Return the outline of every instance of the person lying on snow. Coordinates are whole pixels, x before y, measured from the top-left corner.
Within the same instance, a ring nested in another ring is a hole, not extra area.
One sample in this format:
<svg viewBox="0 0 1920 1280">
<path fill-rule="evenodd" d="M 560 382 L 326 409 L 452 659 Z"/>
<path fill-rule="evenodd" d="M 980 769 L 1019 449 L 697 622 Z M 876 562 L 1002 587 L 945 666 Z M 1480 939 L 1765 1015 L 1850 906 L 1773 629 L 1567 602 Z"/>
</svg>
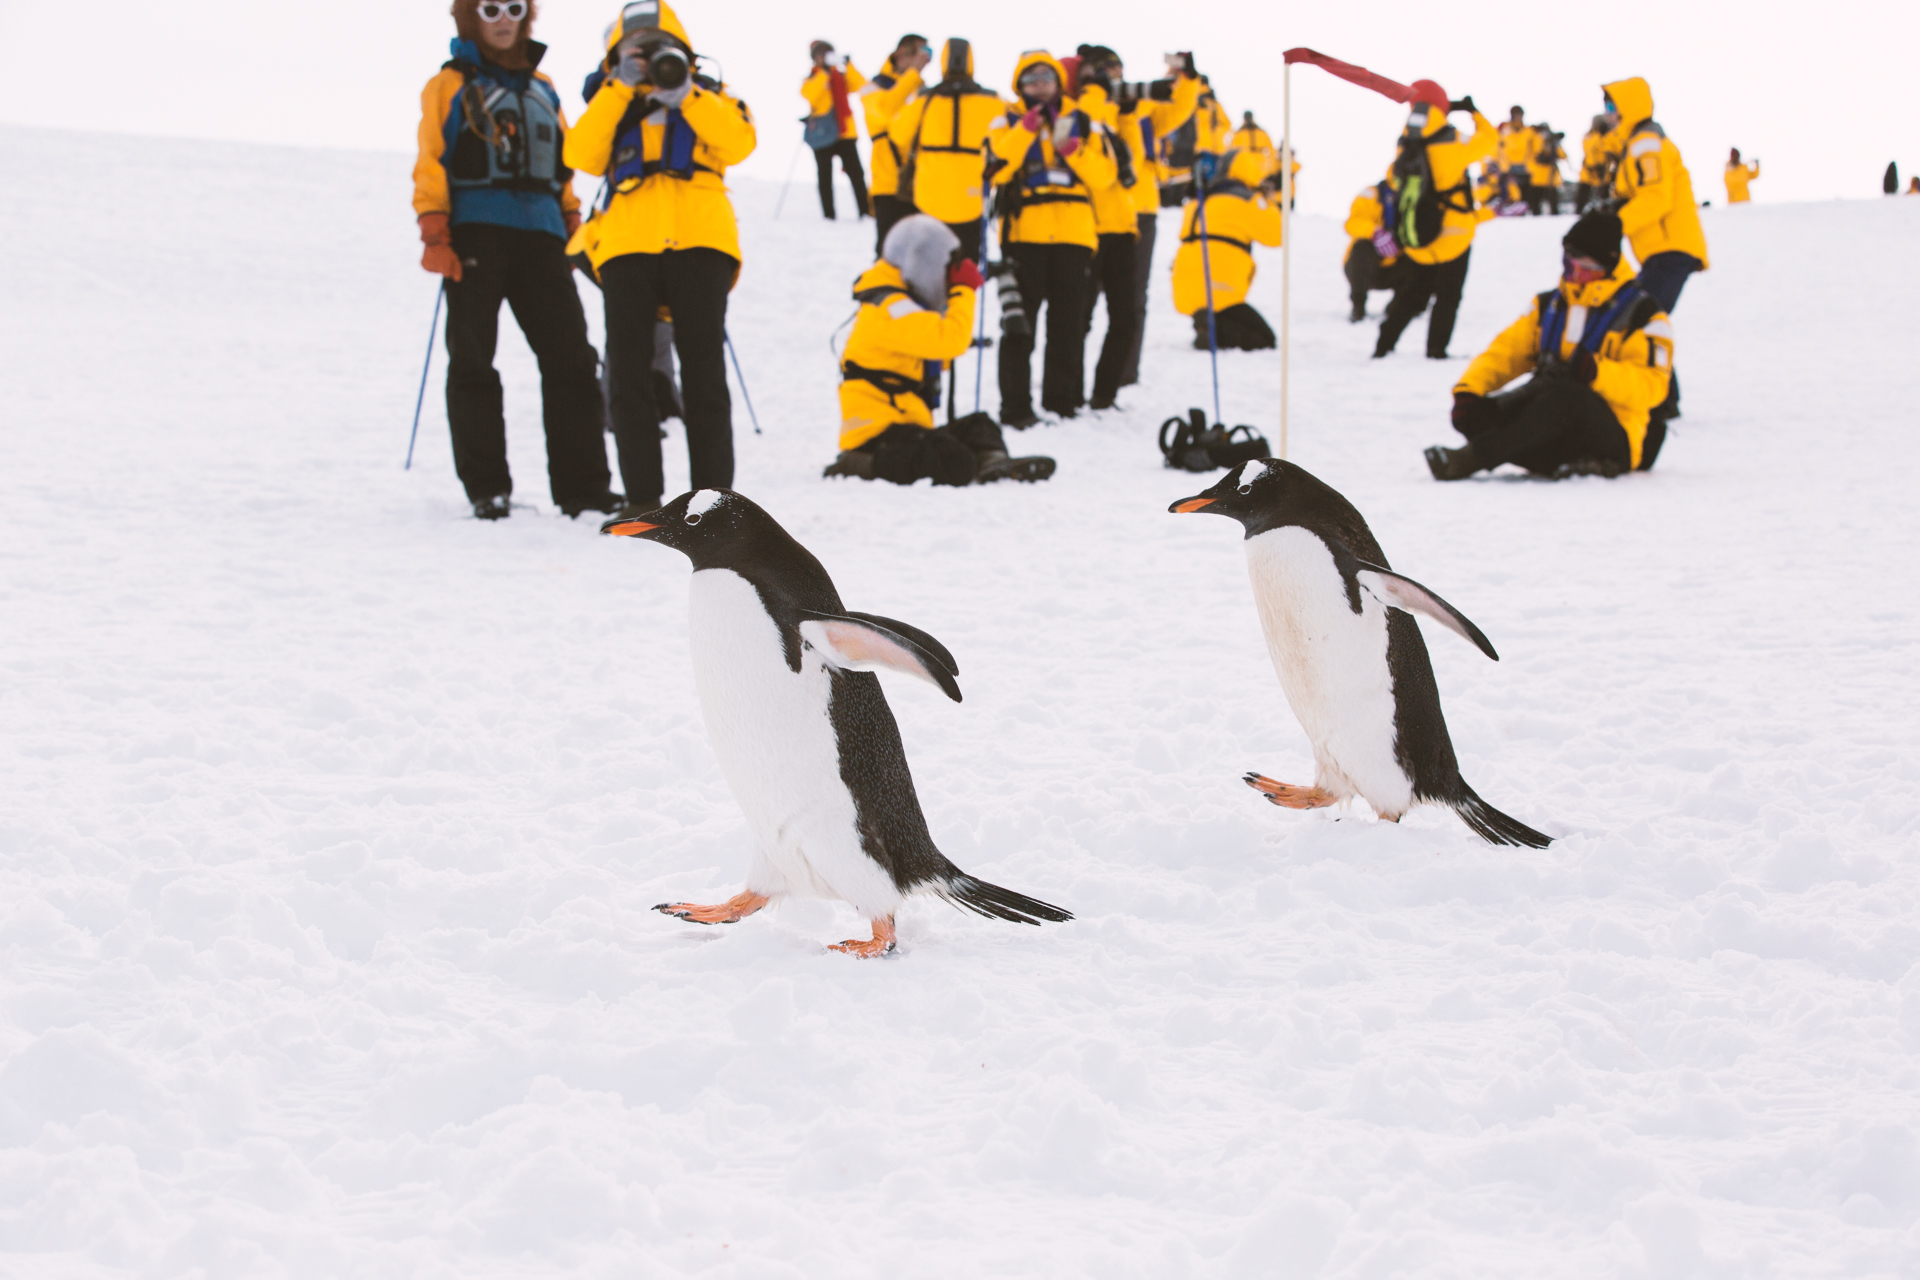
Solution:
<svg viewBox="0 0 1920 1280">
<path fill-rule="evenodd" d="M 840 457 L 822 473 L 910 484 L 924 478 L 952 487 L 1005 479 L 1042 481 L 1054 473 L 1054 459 L 1043 457 L 1009 458 L 1000 428 L 988 414 L 976 413 L 944 427 L 935 427 L 932 413 L 948 363 L 968 350 L 972 339 L 977 293 L 984 281 L 975 263 L 960 256 L 960 241 L 951 228 L 932 216 L 917 213 L 899 221 L 887 237 L 882 257 L 855 281 L 854 297 L 861 305 L 842 356 Z"/>
<path fill-rule="evenodd" d="M 1666 420 L 1655 411 L 1666 399 L 1673 361 L 1673 329 L 1660 300 L 1644 290 L 1622 261 L 1620 219 L 1609 212 L 1585 214 L 1563 240 L 1563 278 L 1557 288 L 1544 293 L 1474 361 L 1456 387 L 1452 423 L 1469 442 L 1461 448 L 1429 447 L 1424 454 L 1436 480 L 1459 480 L 1511 461 L 1537 474 L 1561 478 L 1581 474 L 1611 476 L 1652 467 L 1665 437 Z M 1493 394 L 1527 372 L 1532 379 L 1512 392 Z"/>
</svg>

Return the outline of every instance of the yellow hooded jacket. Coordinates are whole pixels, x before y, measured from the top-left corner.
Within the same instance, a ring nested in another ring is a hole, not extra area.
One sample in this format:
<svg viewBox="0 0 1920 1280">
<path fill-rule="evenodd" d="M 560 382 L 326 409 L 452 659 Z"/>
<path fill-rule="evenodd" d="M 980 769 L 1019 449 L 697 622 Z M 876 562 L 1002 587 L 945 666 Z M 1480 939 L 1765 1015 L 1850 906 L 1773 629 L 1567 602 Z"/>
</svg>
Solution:
<svg viewBox="0 0 1920 1280">
<path fill-rule="evenodd" d="M 1700 260 L 1702 271 L 1708 268 L 1707 248 L 1689 175 L 1679 151 L 1653 119 L 1653 99 L 1646 80 L 1636 77 L 1603 86 L 1620 114 L 1621 124 L 1613 133 L 1622 157 L 1615 176 L 1615 194 L 1627 202 L 1617 211 L 1636 260 L 1643 264 L 1651 255 L 1671 251 L 1683 252 Z"/>
<path fill-rule="evenodd" d="M 942 79 L 900 110 L 888 127 L 888 136 L 898 157 L 903 188 L 910 177 L 910 190 L 899 190 L 920 211 L 952 225 L 981 219 L 985 187 L 983 146 L 990 127 L 1001 117 L 1005 105 L 999 95 L 973 82 L 973 60 L 970 42 L 949 38 L 941 53 Z"/>
<path fill-rule="evenodd" d="M 1427 140 L 1426 153 L 1437 191 L 1443 194 L 1456 192 L 1465 199 L 1449 199 L 1445 205 L 1440 233 L 1429 245 L 1404 250 L 1408 260 L 1432 266 L 1457 259 L 1468 251 L 1482 218 L 1472 206 L 1472 194 L 1468 184 L 1468 166 L 1491 157 L 1500 139 L 1497 130 L 1483 115 L 1473 112 L 1475 131 L 1470 140 L 1431 141 L 1436 135 L 1449 128 L 1445 109 L 1427 105 L 1423 134 Z M 1400 183 L 1389 167 L 1388 180 L 1398 191 Z M 1417 103 L 1413 110 L 1423 109 Z"/>
<path fill-rule="evenodd" d="M 1354 199 L 1344 229 L 1351 239 L 1346 251 L 1349 256 L 1355 244 L 1362 240 L 1371 240 L 1380 227 L 1384 211 L 1378 186 L 1363 189 Z M 1382 259 L 1382 266 L 1390 265 L 1397 260 L 1397 255 Z"/>
<path fill-rule="evenodd" d="M 1538 135 L 1528 126 L 1515 126 L 1509 121 L 1498 126 L 1499 143 L 1496 161 L 1503 170 L 1516 171 L 1521 170 L 1531 163 L 1538 141 Z"/>
<path fill-rule="evenodd" d="M 896 75 L 889 66 L 876 75 L 860 92 L 869 137 L 872 141 L 869 189 L 873 196 L 896 196 L 899 192 L 901 153 L 889 135 L 889 126 L 902 109 L 922 89 L 923 81 L 917 68 Z"/>
<path fill-rule="evenodd" d="M 1729 203 L 1750 202 L 1749 183 L 1760 176 L 1760 166 L 1758 160 L 1750 163 L 1728 165 L 1725 172 L 1725 182 Z"/>
<path fill-rule="evenodd" d="M 1117 111 L 1116 133 L 1130 148 L 1137 180 L 1131 191 L 1136 214 L 1158 215 L 1161 168 L 1158 159 L 1158 141 L 1164 139 L 1191 119 L 1197 108 L 1202 86 L 1197 76 L 1175 75 L 1169 102 L 1140 99 L 1128 111 Z"/>
<path fill-rule="evenodd" d="M 1243 125 L 1230 136 L 1229 145 L 1234 150 L 1254 155 L 1260 159 L 1265 169 L 1263 176 L 1280 173 L 1280 162 L 1277 150 L 1267 132 L 1257 125 Z"/>
<path fill-rule="evenodd" d="M 976 291 L 963 285 L 950 286 L 945 314 L 924 308 L 908 294 L 900 269 L 882 259 L 855 281 L 853 295 L 861 305 L 841 358 L 843 379 L 839 394 L 842 418 L 839 447 L 842 451 L 858 448 L 899 423 L 930 429 L 935 426 L 931 410 L 919 392 L 932 364 L 940 369 L 971 347 Z"/>
<path fill-rule="evenodd" d="M 1559 162 L 1566 157 L 1558 145 L 1549 142 L 1545 134 L 1536 129 L 1532 129 L 1535 139 L 1535 145 L 1528 167 L 1528 180 L 1531 185 L 1537 187 L 1558 186 L 1562 179 Z"/>
<path fill-rule="evenodd" d="M 757 145 L 754 124 L 747 106 L 720 88 L 710 89 L 695 83 L 677 110 L 694 135 L 691 170 L 684 178 L 664 169 L 626 178 L 615 187 L 609 203 L 575 239 L 596 269 L 607 260 L 628 254 L 711 248 L 741 260 L 737 224 L 724 182 L 724 171 L 748 157 Z M 567 165 L 597 177 L 619 168 L 624 158 L 615 156 L 616 137 L 631 105 L 651 86 L 627 86 L 612 76 L 614 50 L 625 34 L 617 20 L 608 33 L 607 78 L 568 136 L 564 151 Z M 669 126 L 669 112 L 656 108 L 639 125 L 641 152 L 630 159 L 652 165 L 660 163 Z M 666 3 L 659 4 L 659 28 L 690 49 L 684 29 Z"/>
<path fill-rule="evenodd" d="M 1624 329 L 1617 318 L 1595 353 L 1598 372 L 1591 386 L 1608 404 L 1628 438 L 1633 467 L 1639 468 L 1651 411 L 1665 401 L 1670 385 L 1674 344 L 1672 324 L 1665 312 L 1654 310 L 1644 324 Z M 1536 298 L 1533 305 L 1474 360 L 1454 390 L 1485 396 L 1535 370 L 1539 357 L 1542 317 L 1552 290 Z M 1563 360 L 1571 357 L 1589 318 L 1635 277 L 1624 259 L 1612 277 L 1582 285 L 1563 281 L 1558 288 L 1569 310 L 1557 356 Z"/>
<path fill-rule="evenodd" d="M 829 70 L 816 66 L 801 86 L 801 92 L 813 115 L 833 114 L 834 107 Z M 844 140 L 858 138 L 857 118 L 852 109 L 852 98 L 869 82 L 849 61 L 844 68 L 845 87 L 849 100 L 848 117 L 840 124 L 840 137 Z"/>
<path fill-rule="evenodd" d="M 1097 234 L 1137 234 L 1141 187 L 1149 188 L 1157 209 L 1157 184 L 1151 175 L 1152 161 L 1145 154 L 1138 111 L 1122 114 L 1101 84 L 1091 83 L 1084 86 L 1076 99 L 1077 105 L 1096 124 L 1106 131 L 1110 150 L 1116 162 L 1115 183 L 1092 194 Z M 1126 158 L 1124 167 L 1120 162 L 1123 148 Z"/>
<path fill-rule="evenodd" d="M 1231 120 L 1209 86 L 1201 85 L 1196 96 L 1196 106 L 1191 118 L 1194 129 L 1194 154 L 1211 153 L 1219 154 L 1229 149 L 1232 126 Z M 1176 167 L 1169 163 L 1173 145 L 1173 129 L 1158 135 L 1160 150 L 1159 178 L 1162 185 L 1186 183 L 1191 180 L 1191 165 Z M 1188 122 L 1183 120 L 1174 129 Z"/>
<path fill-rule="evenodd" d="M 1190 198 L 1184 206 L 1180 244 L 1172 266 L 1174 305 L 1182 315 L 1193 315 L 1207 306 L 1207 266 L 1210 270 L 1214 310 L 1219 311 L 1245 301 L 1255 274 L 1252 245 L 1279 246 L 1282 242 L 1283 217 L 1277 197 L 1270 199 L 1256 188 L 1267 175 L 1263 159 L 1251 153 L 1229 152 L 1227 158 L 1228 181 L 1209 189 L 1205 210 L 1205 255 L 1201 244 L 1199 200 Z"/>
<path fill-rule="evenodd" d="M 1000 163 L 991 178 L 995 188 L 1022 183 L 1017 211 L 1002 220 L 1002 243 L 1073 244 L 1097 250 L 1098 242 L 1092 195 L 1116 183 L 1117 167 L 1105 133 L 1069 98 L 1062 94 L 1055 127 L 1035 134 L 1021 123 L 1026 111 L 1019 104 L 1007 109 L 988 134 L 987 152 Z M 1031 51 L 1020 58 L 1013 76 L 1016 92 L 1019 78 L 1029 67 L 1045 63 L 1053 69 L 1063 89 L 1068 82 L 1063 65 L 1044 51 Z M 1056 148 L 1056 133 L 1064 138 L 1067 131 L 1082 140 L 1071 156 L 1062 158 Z"/>
<path fill-rule="evenodd" d="M 1593 186 L 1612 186 L 1613 167 L 1619 157 L 1611 144 L 1611 134 L 1595 129 L 1590 129 L 1583 139 L 1583 163 L 1581 180 Z"/>
</svg>

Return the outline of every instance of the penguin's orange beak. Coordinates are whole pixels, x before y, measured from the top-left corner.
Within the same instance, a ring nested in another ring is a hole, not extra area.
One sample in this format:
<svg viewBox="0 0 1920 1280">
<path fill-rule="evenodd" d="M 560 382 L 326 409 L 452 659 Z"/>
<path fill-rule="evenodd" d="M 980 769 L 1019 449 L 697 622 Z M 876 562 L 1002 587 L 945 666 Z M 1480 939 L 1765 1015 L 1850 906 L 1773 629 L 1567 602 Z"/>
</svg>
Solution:
<svg viewBox="0 0 1920 1280">
<path fill-rule="evenodd" d="M 620 536 L 638 536 L 659 527 L 655 524 L 631 518 L 615 518 L 604 523 L 601 528 L 601 534 Z"/>
<path fill-rule="evenodd" d="M 1208 497 L 1194 497 L 1174 503 L 1169 509 L 1170 513 L 1191 513 L 1199 511 L 1213 503 L 1215 499 Z"/>
</svg>

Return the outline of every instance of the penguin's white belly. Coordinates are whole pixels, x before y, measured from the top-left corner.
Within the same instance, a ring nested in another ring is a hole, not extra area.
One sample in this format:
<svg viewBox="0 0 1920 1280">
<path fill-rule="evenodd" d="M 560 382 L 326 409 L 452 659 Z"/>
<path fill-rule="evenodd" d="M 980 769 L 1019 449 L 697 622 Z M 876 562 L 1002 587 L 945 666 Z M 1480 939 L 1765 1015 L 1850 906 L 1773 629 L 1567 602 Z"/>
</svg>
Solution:
<svg viewBox="0 0 1920 1280">
<path fill-rule="evenodd" d="M 1354 613 L 1331 550 L 1321 538 L 1306 529 L 1290 526 L 1260 534 L 1245 541 L 1252 589 L 1273 665 L 1290 706 L 1314 746 L 1318 787 L 1344 798 L 1358 793 L 1385 817 L 1397 818 L 1413 804 L 1412 784 L 1395 755 L 1395 705 L 1389 664 L 1386 607 L 1369 592 L 1361 591 L 1362 612 Z"/>
<path fill-rule="evenodd" d="M 840 751 L 830 718 L 831 674 L 814 651 L 802 644 L 800 672 L 788 667 L 780 631 L 751 583 L 730 570 L 698 570 L 692 577 L 690 625 L 693 668 L 710 744 L 756 839 L 757 853 L 745 887 L 768 896 L 815 896 L 847 900 L 868 917 L 891 915 L 901 898 L 890 877 L 860 846 L 855 802 L 840 775 Z"/>
</svg>

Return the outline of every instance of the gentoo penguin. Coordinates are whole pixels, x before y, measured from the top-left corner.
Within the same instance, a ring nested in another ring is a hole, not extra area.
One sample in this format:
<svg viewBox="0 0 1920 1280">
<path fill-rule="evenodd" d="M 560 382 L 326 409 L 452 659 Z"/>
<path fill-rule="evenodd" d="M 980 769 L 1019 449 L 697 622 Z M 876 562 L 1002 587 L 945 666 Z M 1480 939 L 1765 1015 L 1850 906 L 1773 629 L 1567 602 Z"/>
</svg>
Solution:
<svg viewBox="0 0 1920 1280">
<path fill-rule="evenodd" d="M 692 561 L 691 644 L 695 677 L 711 746 L 755 836 L 756 849 L 743 892 L 717 906 L 667 902 L 656 910 L 701 924 L 733 923 L 786 895 L 844 899 L 872 922 L 872 940 L 847 940 L 831 948 L 863 957 L 884 955 L 895 946 L 894 916 L 907 895 L 932 894 L 982 915 L 1029 924 L 1072 919 L 1067 911 L 965 875 L 942 855 L 931 837 L 918 801 L 897 726 L 873 667 L 885 667 L 927 680 L 958 702 L 957 666 L 947 649 L 924 631 L 884 617 L 847 611 L 822 564 L 756 504 L 732 490 L 706 489 L 682 495 L 655 512 L 605 522 L 602 533 L 643 538 L 679 550 Z"/>
<path fill-rule="evenodd" d="M 1487 842 L 1545 848 L 1551 839 L 1487 805 L 1462 778 L 1444 721 L 1430 659 L 1412 613 L 1424 613 L 1499 660 L 1480 629 L 1437 595 L 1391 570 L 1363 517 L 1342 495 L 1296 465 L 1274 459 L 1247 462 L 1203 493 L 1171 504 L 1173 513 L 1205 512 L 1233 517 L 1244 526 L 1249 575 L 1269 652 L 1289 704 L 1313 744 L 1317 773 L 1312 787 L 1293 786 L 1250 772 L 1244 780 L 1278 806 L 1299 809 L 1325 807 L 1359 794 L 1387 820 L 1396 821 L 1418 801 L 1448 805 Z"/>
</svg>

